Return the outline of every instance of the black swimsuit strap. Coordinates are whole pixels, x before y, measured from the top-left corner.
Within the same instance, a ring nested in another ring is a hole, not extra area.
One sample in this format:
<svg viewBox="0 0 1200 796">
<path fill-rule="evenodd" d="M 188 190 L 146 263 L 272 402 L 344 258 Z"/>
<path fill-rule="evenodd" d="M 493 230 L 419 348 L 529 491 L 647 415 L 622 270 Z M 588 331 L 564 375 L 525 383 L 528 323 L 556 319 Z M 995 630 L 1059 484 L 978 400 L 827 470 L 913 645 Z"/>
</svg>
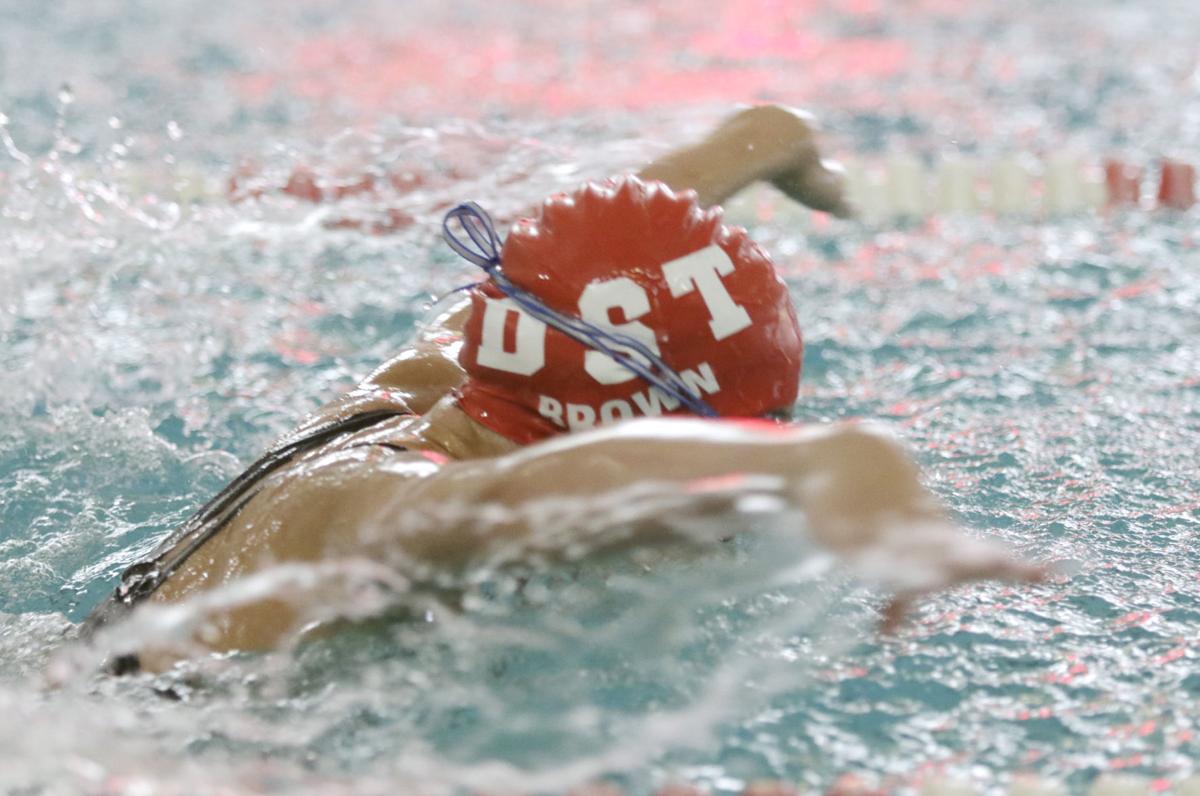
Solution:
<svg viewBox="0 0 1200 796">
<path fill-rule="evenodd" d="M 80 630 L 81 637 L 88 638 L 103 626 L 128 612 L 134 605 L 150 596 L 160 585 L 206 542 L 218 533 L 257 493 L 256 487 L 267 477 L 299 456 L 342 436 L 363 430 L 390 418 L 408 415 L 404 410 L 381 409 L 359 413 L 343 419 L 332 421 L 273 449 L 255 462 L 204 505 L 160 543 L 150 558 L 134 564 L 122 572 L 118 586 L 110 597 L 95 608 L 82 624 Z"/>
</svg>

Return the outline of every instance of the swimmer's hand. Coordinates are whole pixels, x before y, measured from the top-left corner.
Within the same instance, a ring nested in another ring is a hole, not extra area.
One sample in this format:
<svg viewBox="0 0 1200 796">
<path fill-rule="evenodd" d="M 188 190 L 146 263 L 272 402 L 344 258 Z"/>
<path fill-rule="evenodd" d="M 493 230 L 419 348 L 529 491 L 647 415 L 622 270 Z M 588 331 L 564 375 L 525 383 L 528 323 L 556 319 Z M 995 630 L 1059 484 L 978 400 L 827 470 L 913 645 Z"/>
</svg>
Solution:
<svg viewBox="0 0 1200 796">
<path fill-rule="evenodd" d="M 745 149 L 747 158 L 757 171 L 757 178 L 769 182 L 793 199 L 811 208 L 845 218 L 856 214 L 847 197 L 844 173 L 839 164 L 821 158 L 817 145 L 813 116 L 801 111 L 777 105 L 763 105 L 744 110 L 726 120 L 714 134 L 714 138 L 727 137 Z"/>
<path fill-rule="evenodd" d="M 775 187 L 793 199 L 813 209 L 830 213 L 840 218 L 852 218 L 857 216 L 857 211 L 846 195 L 845 173 L 839 163 L 818 159 L 814 161 L 808 161 L 783 169 L 771 176 L 770 181 Z"/>
<path fill-rule="evenodd" d="M 802 112 L 777 105 L 765 105 L 743 109 L 721 123 L 700 143 L 674 152 L 649 165 L 639 173 L 642 178 L 660 180 L 677 190 L 695 190 L 702 205 L 719 204 L 757 180 L 768 181 L 792 198 L 814 209 L 847 218 L 855 213 L 846 196 L 845 182 L 840 167 L 821 158 L 816 141 L 812 117 Z"/>
<path fill-rule="evenodd" d="M 1007 548 L 995 542 L 966 535 L 961 529 L 946 521 L 929 527 L 916 529 L 904 539 L 886 543 L 872 553 L 876 565 L 885 566 L 892 571 L 890 579 L 893 593 L 882 613 L 880 628 L 882 633 L 891 634 L 898 630 L 917 601 L 927 595 L 960 585 L 980 581 L 993 580 L 1023 583 L 1037 583 L 1045 580 L 1053 573 L 1050 567 L 1018 558 Z"/>
<path fill-rule="evenodd" d="M 885 428 L 871 423 L 859 423 L 812 435 L 804 450 L 803 474 L 796 482 L 798 503 L 805 508 L 812 537 L 844 559 L 862 577 L 893 594 L 882 618 L 882 631 L 894 632 L 918 599 L 942 590 L 977 581 L 999 580 L 1029 583 L 1046 580 L 1052 569 L 1020 558 L 1003 542 L 971 535 L 952 521 L 934 496 L 921 485 L 919 470 L 903 444 Z"/>
</svg>

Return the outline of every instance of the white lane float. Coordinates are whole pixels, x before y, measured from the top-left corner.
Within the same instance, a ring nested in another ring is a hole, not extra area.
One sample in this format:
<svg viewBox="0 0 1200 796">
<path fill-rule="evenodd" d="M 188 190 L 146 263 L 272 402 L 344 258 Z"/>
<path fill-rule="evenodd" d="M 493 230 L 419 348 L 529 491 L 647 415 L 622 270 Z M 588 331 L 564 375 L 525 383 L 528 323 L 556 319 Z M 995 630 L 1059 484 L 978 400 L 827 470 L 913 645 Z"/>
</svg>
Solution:
<svg viewBox="0 0 1200 796">
<path fill-rule="evenodd" d="M 1029 214 L 1034 206 L 1033 189 L 1033 176 L 1023 160 L 1015 155 L 997 160 L 991 167 L 990 208 L 996 215 L 1017 216 Z"/>
<path fill-rule="evenodd" d="M 971 215 L 979 212 L 978 179 L 978 165 L 974 159 L 952 156 L 941 161 L 937 169 L 936 184 L 936 208 L 939 213 L 957 215 Z"/>
<path fill-rule="evenodd" d="M 1148 796 L 1150 792 L 1149 783 L 1143 778 L 1125 775 L 1103 775 L 1095 780 L 1088 792 L 1088 796 Z"/>
<path fill-rule="evenodd" d="M 892 216 L 901 219 L 914 220 L 926 217 L 932 204 L 929 200 L 930 189 L 928 174 L 922 162 L 912 155 L 898 154 L 888 158 L 885 165 L 885 196 Z"/>
</svg>

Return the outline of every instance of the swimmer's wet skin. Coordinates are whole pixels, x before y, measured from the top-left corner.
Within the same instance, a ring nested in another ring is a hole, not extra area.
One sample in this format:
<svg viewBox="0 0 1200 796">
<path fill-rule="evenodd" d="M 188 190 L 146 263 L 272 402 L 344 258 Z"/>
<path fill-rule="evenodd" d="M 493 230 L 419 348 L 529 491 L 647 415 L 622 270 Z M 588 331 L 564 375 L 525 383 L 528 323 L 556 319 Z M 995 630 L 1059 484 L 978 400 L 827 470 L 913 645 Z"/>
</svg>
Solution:
<svg viewBox="0 0 1200 796">
<path fill-rule="evenodd" d="M 639 176 L 614 179 L 548 199 L 535 216 L 515 224 L 502 248 L 477 207 L 458 216 L 466 237 L 450 238 L 455 248 L 486 268 L 490 277 L 359 387 L 318 412 L 242 480 L 163 544 L 150 563 L 133 568 L 113 599 L 95 611 L 89 632 L 140 602 L 169 603 L 187 600 L 281 563 L 365 558 L 404 571 L 460 571 L 502 549 L 535 547 L 542 558 L 565 554 L 571 539 L 535 537 L 537 505 L 547 499 L 582 501 L 636 487 L 661 490 L 682 513 L 736 513 L 737 490 L 708 490 L 703 485 L 734 474 L 806 515 L 808 530 L 817 541 L 875 575 L 896 594 L 884 622 L 895 625 L 912 599 L 935 589 L 982 578 L 1037 579 L 1043 570 L 1015 559 L 1000 545 L 965 538 L 921 485 L 912 459 L 887 431 L 865 423 L 796 428 L 761 419 L 790 410 L 797 396 L 803 342 L 794 309 L 769 257 L 739 229 L 724 228 L 713 206 L 755 180 L 770 180 L 802 202 L 837 213 L 848 213 L 836 173 L 822 164 L 807 118 L 786 109 L 762 106 L 737 113 L 704 141 L 647 166 Z M 310 605 L 328 602 L 339 587 L 329 585 L 295 600 L 265 594 L 211 610 L 188 643 L 139 650 L 124 663 L 155 670 L 204 651 L 265 650 L 293 640 L 311 624 Z M 713 544 L 720 539 L 681 539 L 654 510 L 619 518 L 632 531 L 598 545 L 604 549 L 660 544 Z"/>
</svg>

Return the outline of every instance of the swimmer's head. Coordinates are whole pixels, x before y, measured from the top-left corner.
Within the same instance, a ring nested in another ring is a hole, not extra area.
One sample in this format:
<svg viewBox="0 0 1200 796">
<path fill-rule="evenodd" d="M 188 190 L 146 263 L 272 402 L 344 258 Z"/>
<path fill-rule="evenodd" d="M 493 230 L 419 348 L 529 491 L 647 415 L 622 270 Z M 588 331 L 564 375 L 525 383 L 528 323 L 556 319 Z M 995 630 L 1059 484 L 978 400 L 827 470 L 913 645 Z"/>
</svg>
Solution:
<svg viewBox="0 0 1200 796">
<path fill-rule="evenodd" d="M 555 313 L 633 338 L 658 356 L 702 406 L 720 416 L 755 417 L 791 408 L 797 396 L 802 354 L 801 332 L 788 294 L 769 257 L 741 229 L 722 226 L 719 211 L 701 209 L 692 192 L 676 193 L 663 184 L 628 177 L 585 186 L 573 193 L 548 198 L 536 218 L 519 220 L 511 229 L 501 252 L 501 272 L 519 291 L 530 294 Z M 531 314 L 490 279 L 471 292 L 473 305 L 459 359 L 469 376 L 459 392 L 458 405 L 477 422 L 518 443 L 529 443 L 563 431 L 584 429 L 634 417 L 694 413 L 695 406 L 632 372 L 609 354 L 581 342 Z"/>
</svg>

